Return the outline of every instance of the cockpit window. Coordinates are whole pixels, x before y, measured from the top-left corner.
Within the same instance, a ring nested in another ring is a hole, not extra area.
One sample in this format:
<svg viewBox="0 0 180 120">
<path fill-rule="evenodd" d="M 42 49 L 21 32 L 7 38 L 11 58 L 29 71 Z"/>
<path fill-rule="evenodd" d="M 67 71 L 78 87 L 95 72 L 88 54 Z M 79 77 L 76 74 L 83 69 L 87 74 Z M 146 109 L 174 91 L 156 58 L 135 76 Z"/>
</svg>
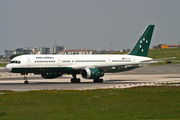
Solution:
<svg viewBox="0 0 180 120">
<path fill-rule="evenodd" d="M 22 62 L 18 61 L 10 61 L 10 63 L 15 63 L 20 64 Z"/>
<path fill-rule="evenodd" d="M 15 63 L 15 61 L 10 61 L 10 63 Z"/>
</svg>

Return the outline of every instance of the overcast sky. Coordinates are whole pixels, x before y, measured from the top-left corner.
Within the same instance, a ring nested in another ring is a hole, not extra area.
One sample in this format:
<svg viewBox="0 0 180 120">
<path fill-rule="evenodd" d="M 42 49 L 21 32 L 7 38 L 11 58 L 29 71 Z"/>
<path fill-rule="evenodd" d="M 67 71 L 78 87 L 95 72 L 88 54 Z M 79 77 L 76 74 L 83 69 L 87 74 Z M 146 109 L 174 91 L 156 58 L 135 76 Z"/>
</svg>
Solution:
<svg viewBox="0 0 180 120">
<path fill-rule="evenodd" d="M 13 49 L 25 47 L 36 47 L 49 46 L 51 47 L 55 45 L 55 40 L 57 40 L 56 45 L 64 45 L 68 47 L 68 49 L 97 49 L 101 50 L 110 48 L 110 43 L 112 43 L 112 49 L 124 49 L 132 48 L 138 39 L 145 28 L 149 24 L 154 24 L 155 26 L 154 33 L 152 38 L 151 47 L 156 44 L 164 43 L 165 44 L 178 44 L 180 32 L 180 0 L 0 0 L 0 55 L 4 55 L 6 49 Z"/>
</svg>

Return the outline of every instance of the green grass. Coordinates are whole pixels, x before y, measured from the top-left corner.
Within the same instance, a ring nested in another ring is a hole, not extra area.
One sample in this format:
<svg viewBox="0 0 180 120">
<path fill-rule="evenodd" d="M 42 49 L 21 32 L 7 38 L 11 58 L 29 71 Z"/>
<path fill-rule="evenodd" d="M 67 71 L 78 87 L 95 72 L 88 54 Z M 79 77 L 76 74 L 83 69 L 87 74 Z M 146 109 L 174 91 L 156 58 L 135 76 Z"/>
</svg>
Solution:
<svg viewBox="0 0 180 120">
<path fill-rule="evenodd" d="M 154 59 L 161 58 L 176 57 L 176 59 L 171 59 L 174 60 L 180 60 L 180 48 L 170 48 L 166 49 L 155 49 L 149 50 L 148 55 L 148 57 L 150 57 Z"/>
<path fill-rule="evenodd" d="M 148 55 L 148 57 L 155 59 L 161 58 L 165 58 L 176 57 L 175 59 L 171 59 L 161 60 L 159 61 L 171 61 L 172 63 L 170 64 L 179 64 L 180 58 L 180 48 L 169 48 L 167 49 L 155 49 L 149 50 Z M 164 65 L 161 63 L 154 63 L 156 64 L 151 64 L 154 65 Z"/>
<path fill-rule="evenodd" d="M 0 63 L 0 67 L 4 67 L 9 63 Z"/>
<path fill-rule="evenodd" d="M 39 91 L 19 92 L 5 91 L 1 91 L 6 93 L 4 94 L 0 94 L 0 119 L 5 120 L 11 119 L 26 120 L 34 119 L 47 120 L 61 119 L 64 120 L 77 120 L 82 119 L 86 120 L 99 119 L 99 120 L 103 119 L 107 120 L 112 119 L 132 120 L 137 119 L 180 119 L 180 97 L 179 95 L 180 91 L 180 87 L 173 87 L 163 86 L 161 87 L 142 87 L 126 89 L 117 89 L 95 90 L 88 90 L 82 91 L 74 90 L 65 90 L 59 91 L 55 90 L 47 91 L 49 90 Z"/>
</svg>

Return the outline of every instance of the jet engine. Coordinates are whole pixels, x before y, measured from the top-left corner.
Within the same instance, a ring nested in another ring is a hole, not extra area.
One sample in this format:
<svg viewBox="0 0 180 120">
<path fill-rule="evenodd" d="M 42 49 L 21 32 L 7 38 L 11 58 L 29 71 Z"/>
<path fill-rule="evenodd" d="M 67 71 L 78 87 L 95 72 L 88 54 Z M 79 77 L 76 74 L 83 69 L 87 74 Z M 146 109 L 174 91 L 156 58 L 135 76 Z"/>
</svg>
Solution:
<svg viewBox="0 0 180 120">
<path fill-rule="evenodd" d="M 51 79 L 55 78 L 60 77 L 64 74 L 59 72 L 50 73 L 46 72 L 42 72 L 41 74 L 42 78 L 47 79 Z"/>
<path fill-rule="evenodd" d="M 81 70 L 81 76 L 86 79 L 95 79 L 101 77 L 105 76 L 104 75 L 104 72 L 99 70 L 100 69 L 89 68 L 85 68 Z"/>
</svg>

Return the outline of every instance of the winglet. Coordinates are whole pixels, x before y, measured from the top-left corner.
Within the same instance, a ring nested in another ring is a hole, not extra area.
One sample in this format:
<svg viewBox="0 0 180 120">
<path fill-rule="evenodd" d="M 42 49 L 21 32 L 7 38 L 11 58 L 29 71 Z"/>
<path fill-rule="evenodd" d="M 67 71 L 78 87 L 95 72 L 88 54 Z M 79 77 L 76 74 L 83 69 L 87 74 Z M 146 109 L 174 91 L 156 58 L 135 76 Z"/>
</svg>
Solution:
<svg viewBox="0 0 180 120">
<path fill-rule="evenodd" d="M 156 25 L 148 25 L 144 32 L 142 34 L 137 42 L 133 48 L 128 54 L 128 55 L 132 55 L 141 56 L 147 57 L 148 52 L 150 43 L 151 42 L 151 38 L 153 33 L 154 27 Z"/>
</svg>

